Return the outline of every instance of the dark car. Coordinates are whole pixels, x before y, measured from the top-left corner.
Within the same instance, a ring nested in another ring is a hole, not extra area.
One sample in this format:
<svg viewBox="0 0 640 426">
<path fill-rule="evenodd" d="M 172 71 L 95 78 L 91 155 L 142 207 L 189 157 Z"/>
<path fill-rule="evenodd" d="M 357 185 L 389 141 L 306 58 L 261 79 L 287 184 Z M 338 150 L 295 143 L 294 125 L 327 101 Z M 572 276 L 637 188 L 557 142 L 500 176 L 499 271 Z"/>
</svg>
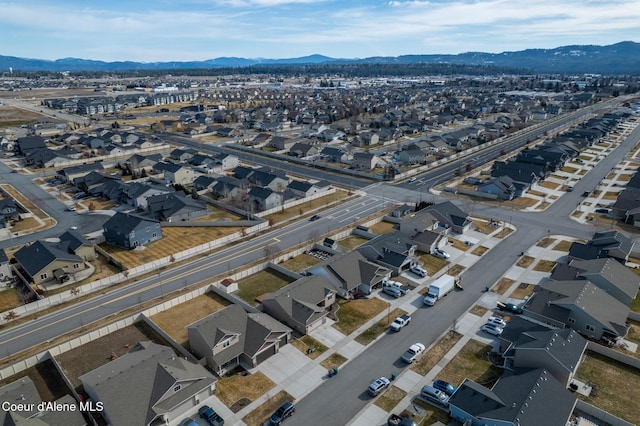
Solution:
<svg viewBox="0 0 640 426">
<path fill-rule="evenodd" d="M 270 425 L 279 425 L 287 418 L 291 416 L 295 413 L 295 407 L 293 403 L 289 402 L 285 402 L 284 404 L 277 409 L 270 419 Z"/>
<path fill-rule="evenodd" d="M 224 426 L 224 420 L 210 407 L 204 404 L 198 411 L 199 416 L 204 419 L 212 426 Z"/>
<path fill-rule="evenodd" d="M 588 197 L 590 195 L 590 191 L 585 191 L 582 193 L 582 197 Z"/>
<path fill-rule="evenodd" d="M 450 396 L 454 394 L 457 389 L 457 387 L 445 381 L 441 380 L 437 379 L 439 380 L 434 381 L 433 386 L 435 388 L 444 392 L 445 392 L 446 395 Z"/>
<path fill-rule="evenodd" d="M 607 214 L 609 213 L 609 209 L 603 208 L 599 208 L 594 211 L 597 213 Z"/>
<path fill-rule="evenodd" d="M 320 219 L 320 215 L 314 215 L 308 220 L 311 221 L 315 221 L 319 219 Z"/>
<path fill-rule="evenodd" d="M 497 307 L 501 310 L 511 312 L 515 314 L 522 314 L 524 310 L 520 307 L 519 307 L 512 303 L 503 303 L 499 302 Z"/>
</svg>

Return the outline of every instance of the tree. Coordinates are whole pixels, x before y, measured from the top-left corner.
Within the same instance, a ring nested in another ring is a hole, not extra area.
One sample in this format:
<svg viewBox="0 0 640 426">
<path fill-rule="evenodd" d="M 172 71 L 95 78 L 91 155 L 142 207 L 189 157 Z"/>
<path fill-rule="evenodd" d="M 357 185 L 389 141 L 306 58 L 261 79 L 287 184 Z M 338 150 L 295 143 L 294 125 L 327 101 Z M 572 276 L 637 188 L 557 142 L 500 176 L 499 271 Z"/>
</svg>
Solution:
<svg viewBox="0 0 640 426">
<path fill-rule="evenodd" d="M 3 319 L 8 322 L 19 317 L 19 314 L 12 310 L 8 312 L 3 316 Z"/>
<path fill-rule="evenodd" d="M 94 203 L 92 202 L 94 201 L 91 201 L 88 206 L 88 210 L 91 212 L 95 211 L 96 207 Z"/>
</svg>

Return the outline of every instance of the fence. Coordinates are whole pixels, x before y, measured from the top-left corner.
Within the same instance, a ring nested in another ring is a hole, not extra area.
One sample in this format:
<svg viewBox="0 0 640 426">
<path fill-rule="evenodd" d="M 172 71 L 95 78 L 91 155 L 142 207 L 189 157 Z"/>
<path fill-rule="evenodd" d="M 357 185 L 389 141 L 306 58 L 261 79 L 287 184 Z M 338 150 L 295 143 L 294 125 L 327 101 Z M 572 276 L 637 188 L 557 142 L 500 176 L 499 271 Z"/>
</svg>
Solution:
<svg viewBox="0 0 640 426">
<path fill-rule="evenodd" d="M 320 192 L 304 198 L 290 201 L 284 203 L 280 206 L 276 207 L 256 213 L 256 216 L 262 217 L 270 214 L 279 212 L 285 209 L 299 205 L 330 194 L 336 192 L 336 188 L 331 188 L 326 191 Z"/>
<path fill-rule="evenodd" d="M 610 426 L 634 426 L 634 424 L 630 423 L 611 414 L 584 401 L 577 399 L 577 402 L 575 408 L 577 410 L 604 422 Z"/>
<path fill-rule="evenodd" d="M 640 359 L 633 357 L 629 356 L 625 354 L 591 341 L 587 341 L 587 350 L 594 352 L 636 369 L 640 369 Z"/>
</svg>

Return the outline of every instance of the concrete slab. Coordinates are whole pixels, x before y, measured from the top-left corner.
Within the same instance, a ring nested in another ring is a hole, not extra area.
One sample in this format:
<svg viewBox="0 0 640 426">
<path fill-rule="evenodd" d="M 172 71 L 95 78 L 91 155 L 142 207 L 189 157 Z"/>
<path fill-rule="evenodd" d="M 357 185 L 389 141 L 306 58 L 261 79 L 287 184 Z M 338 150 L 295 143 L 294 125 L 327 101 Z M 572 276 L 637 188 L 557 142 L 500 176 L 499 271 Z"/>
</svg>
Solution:
<svg viewBox="0 0 640 426">
<path fill-rule="evenodd" d="M 364 350 L 364 346 L 356 341 L 350 341 L 337 350 L 338 353 L 348 359 L 352 359 L 358 355 L 358 354 Z"/>
<path fill-rule="evenodd" d="M 253 371 L 260 371 L 276 383 L 282 383 L 296 371 L 305 370 L 312 360 L 292 345 L 286 345 L 280 349 L 279 353 L 269 358 L 256 367 Z"/>
<path fill-rule="evenodd" d="M 424 381 L 424 377 L 410 369 L 406 369 L 405 371 L 394 380 L 393 385 L 399 388 L 408 393 L 414 392 L 416 387 L 421 387 Z"/>
<path fill-rule="evenodd" d="M 328 320 L 327 323 L 315 330 L 310 333 L 311 337 L 319 341 L 328 347 L 333 347 L 337 343 L 345 338 L 346 336 L 335 328 L 330 325 L 336 322 Z"/>
<path fill-rule="evenodd" d="M 373 404 L 370 404 L 363 410 L 350 422 L 346 425 L 353 426 L 362 426 L 381 425 L 386 424 L 386 421 L 390 413 L 388 413 L 379 407 Z"/>
<path fill-rule="evenodd" d="M 302 398 L 318 386 L 324 382 L 327 371 L 322 366 L 315 364 L 310 364 L 305 369 L 300 371 L 300 375 L 296 375 L 295 380 L 292 378 L 287 381 L 284 386 L 285 390 L 296 399 Z"/>
<path fill-rule="evenodd" d="M 456 331 L 462 334 L 467 334 L 473 330 L 475 330 L 480 326 L 482 322 L 482 318 L 480 316 L 470 313 L 466 313 L 457 321 L 456 326 Z"/>
</svg>

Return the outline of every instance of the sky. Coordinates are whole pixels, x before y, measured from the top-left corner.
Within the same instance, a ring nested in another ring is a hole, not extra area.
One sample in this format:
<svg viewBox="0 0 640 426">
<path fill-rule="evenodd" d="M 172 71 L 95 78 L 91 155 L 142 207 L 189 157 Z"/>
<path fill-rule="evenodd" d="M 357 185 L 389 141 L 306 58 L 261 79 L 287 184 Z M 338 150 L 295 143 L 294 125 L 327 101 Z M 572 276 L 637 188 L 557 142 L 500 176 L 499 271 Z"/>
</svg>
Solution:
<svg viewBox="0 0 640 426">
<path fill-rule="evenodd" d="M 606 45 L 628 40 L 640 42 L 640 7 L 637 0 L 407 0 L 93 0 L 24 0 L 8 2 L 0 0 L 0 55 L 51 60 L 70 57 L 108 61 L 130 60 L 143 62 L 204 60 L 221 57 L 268 58 L 292 58 L 316 54 L 337 58 L 361 58 L 373 56 L 396 56 L 408 54 L 453 54 L 474 51 L 497 53 L 535 48 L 549 48 L 578 44 Z"/>
</svg>

